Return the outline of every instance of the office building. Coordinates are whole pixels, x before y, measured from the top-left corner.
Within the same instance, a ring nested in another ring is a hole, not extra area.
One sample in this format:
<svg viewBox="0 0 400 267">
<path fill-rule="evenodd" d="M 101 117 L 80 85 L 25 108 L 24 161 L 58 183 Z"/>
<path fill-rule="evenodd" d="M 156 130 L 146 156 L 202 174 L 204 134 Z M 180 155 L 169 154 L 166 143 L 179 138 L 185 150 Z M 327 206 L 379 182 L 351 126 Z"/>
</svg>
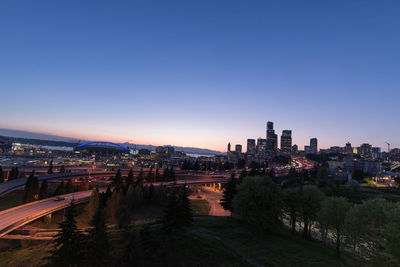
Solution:
<svg viewBox="0 0 400 267">
<path fill-rule="evenodd" d="M 240 153 L 241 155 L 242 151 L 242 145 L 237 144 L 235 147 L 235 152 Z"/>
<path fill-rule="evenodd" d="M 284 130 L 282 131 L 281 140 L 281 152 L 288 154 L 291 154 L 292 150 L 292 131 L 290 130 Z"/>
<path fill-rule="evenodd" d="M 256 144 L 255 139 L 247 139 L 247 153 L 250 154 L 255 154 L 256 152 Z"/>
<path fill-rule="evenodd" d="M 310 153 L 313 154 L 317 154 L 318 152 L 318 142 L 317 138 L 311 138 L 310 141 Z"/>
<path fill-rule="evenodd" d="M 230 152 L 231 152 L 231 145 L 229 141 L 227 148 L 227 151 Z"/>
<path fill-rule="evenodd" d="M 268 154 L 274 154 L 277 150 L 277 136 L 273 128 L 273 122 L 269 121 L 267 123 L 266 137 L 267 143 L 267 149 L 266 149 Z"/>
</svg>

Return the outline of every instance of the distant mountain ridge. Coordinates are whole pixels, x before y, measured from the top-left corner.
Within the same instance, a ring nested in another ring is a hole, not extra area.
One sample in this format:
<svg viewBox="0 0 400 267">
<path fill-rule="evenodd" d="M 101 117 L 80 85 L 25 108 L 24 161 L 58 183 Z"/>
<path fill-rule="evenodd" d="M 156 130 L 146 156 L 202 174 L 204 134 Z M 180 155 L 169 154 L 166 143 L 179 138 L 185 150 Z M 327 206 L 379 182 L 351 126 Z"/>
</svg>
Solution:
<svg viewBox="0 0 400 267">
<path fill-rule="evenodd" d="M 0 128 L 0 136 L 10 137 L 16 139 L 15 141 L 21 142 L 23 141 L 28 143 L 40 145 L 41 144 L 45 145 L 58 146 L 70 146 L 74 147 L 79 143 L 91 141 L 95 140 L 80 140 L 72 138 L 54 135 L 48 134 L 18 130 L 14 130 L 10 129 Z M 176 151 L 182 151 L 182 150 L 186 153 L 195 154 L 218 155 L 223 155 L 224 153 L 217 151 L 209 149 L 198 148 L 194 147 L 185 147 L 173 146 Z M 148 149 L 154 152 L 156 146 L 152 145 L 148 145 L 125 143 L 121 143 L 121 144 L 130 148 L 143 149 Z"/>
</svg>

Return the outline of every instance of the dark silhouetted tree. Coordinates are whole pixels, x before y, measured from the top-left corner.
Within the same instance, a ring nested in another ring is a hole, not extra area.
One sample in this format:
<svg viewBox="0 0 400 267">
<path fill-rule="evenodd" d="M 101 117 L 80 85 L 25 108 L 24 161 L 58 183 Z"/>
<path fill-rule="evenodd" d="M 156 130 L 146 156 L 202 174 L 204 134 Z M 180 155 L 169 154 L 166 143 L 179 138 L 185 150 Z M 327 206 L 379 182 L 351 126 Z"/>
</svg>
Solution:
<svg viewBox="0 0 400 267">
<path fill-rule="evenodd" d="M 233 199 L 236 194 L 236 185 L 235 176 L 232 172 L 231 178 L 227 184 L 226 184 L 223 192 L 223 196 L 220 203 L 222 207 L 226 210 L 230 211 L 232 216 L 233 210 Z"/>
<path fill-rule="evenodd" d="M 85 238 L 83 234 L 78 230 L 75 219 L 75 206 L 71 201 L 71 203 L 66 210 L 66 219 L 59 225 L 60 231 L 55 237 L 55 245 L 54 249 L 51 253 L 50 260 L 51 266 L 80 266 L 84 258 L 84 254 L 86 246 Z"/>
<path fill-rule="evenodd" d="M 50 161 L 48 170 L 48 174 L 53 174 L 53 161 Z"/>
<path fill-rule="evenodd" d="M 44 180 L 41 184 L 39 194 L 39 199 L 44 199 L 48 197 L 48 184 L 47 180 Z"/>
<path fill-rule="evenodd" d="M 59 172 L 61 173 L 65 173 L 65 167 L 63 164 L 60 168 Z"/>
<path fill-rule="evenodd" d="M 72 181 L 70 178 L 67 182 L 66 186 L 65 187 L 65 194 L 73 193 L 74 191 Z"/>
<path fill-rule="evenodd" d="M 0 183 L 4 182 L 4 178 L 2 166 L 0 164 Z"/>
<path fill-rule="evenodd" d="M 107 233 L 107 229 L 104 209 L 99 205 L 91 222 L 94 227 L 89 231 L 88 240 L 88 258 L 91 263 L 95 266 L 106 266 L 110 258 L 109 241 Z"/>
<path fill-rule="evenodd" d="M 121 171 L 119 168 L 115 176 L 112 181 L 113 184 L 115 188 L 115 190 L 119 190 L 122 184 L 122 178 Z"/>
</svg>

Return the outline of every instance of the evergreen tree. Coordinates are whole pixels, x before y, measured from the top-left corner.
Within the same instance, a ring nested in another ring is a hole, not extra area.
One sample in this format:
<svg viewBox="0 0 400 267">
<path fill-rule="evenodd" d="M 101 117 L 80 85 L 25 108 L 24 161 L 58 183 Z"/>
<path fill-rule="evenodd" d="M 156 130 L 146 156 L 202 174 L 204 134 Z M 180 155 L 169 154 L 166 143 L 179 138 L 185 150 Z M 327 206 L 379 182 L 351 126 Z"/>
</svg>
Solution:
<svg viewBox="0 0 400 267">
<path fill-rule="evenodd" d="M 60 168 L 59 172 L 61 173 L 65 173 L 65 167 L 63 164 Z"/>
<path fill-rule="evenodd" d="M 151 184 L 149 188 L 148 195 L 148 199 L 151 201 L 154 197 L 154 192 L 155 190 L 153 184 Z"/>
<path fill-rule="evenodd" d="M 61 195 L 65 194 L 65 188 L 64 181 L 62 181 L 59 185 L 54 192 L 54 195 L 57 196 L 57 195 Z"/>
<path fill-rule="evenodd" d="M 15 167 L 15 170 L 13 179 L 15 179 L 19 178 L 19 172 L 18 167 Z"/>
<path fill-rule="evenodd" d="M 109 184 L 105 193 L 106 200 L 107 199 L 110 197 L 111 197 L 112 193 L 110 185 Z"/>
<path fill-rule="evenodd" d="M 2 166 L 0 164 L 0 183 L 4 182 L 4 178 Z"/>
<path fill-rule="evenodd" d="M 147 175 L 147 182 L 150 182 L 150 184 L 153 180 L 153 167 L 150 167 L 149 171 Z"/>
<path fill-rule="evenodd" d="M 176 181 L 176 177 L 175 172 L 173 167 L 172 166 L 170 170 L 169 177 L 170 181 Z"/>
<path fill-rule="evenodd" d="M 240 174 L 239 178 L 239 182 L 240 184 L 247 175 L 247 171 L 244 169 L 243 169 Z"/>
<path fill-rule="evenodd" d="M 169 181 L 170 177 L 170 173 L 168 165 L 167 167 L 164 171 L 163 173 L 164 181 Z"/>
<path fill-rule="evenodd" d="M 27 203 L 28 202 L 29 194 L 32 182 L 34 175 L 34 171 L 33 169 L 30 175 L 26 181 L 25 183 L 23 195 L 23 200 L 22 198 L 23 203 Z"/>
<path fill-rule="evenodd" d="M 53 161 L 50 161 L 48 170 L 48 174 L 53 174 Z"/>
<path fill-rule="evenodd" d="M 73 187 L 72 181 L 70 178 L 67 182 L 67 183 L 65 187 L 65 194 L 73 193 L 74 192 Z"/>
<path fill-rule="evenodd" d="M 177 226 L 176 222 L 179 216 L 179 209 L 176 190 L 175 188 L 171 190 L 173 191 L 168 193 L 167 203 L 165 207 L 163 218 L 162 217 L 163 226 L 165 229 L 169 229 L 173 228 Z"/>
<path fill-rule="evenodd" d="M 94 223 L 93 225 L 93 220 L 97 212 L 99 212 L 100 202 L 100 197 L 99 192 L 97 187 L 92 193 L 89 199 L 88 205 L 87 208 L 87 212 L 90 223 L 94 226 L 96 225 Z"/>
<path fill-rule="evenodd" d="M 164 229 L 170 230 L 174 229 L 178 229 L 184 226 L 189 225 L 192 221 L 192 211 L 190 206 L 190 202 L 188 196 L 188 190 L 185 186 L 179 190 L 175 187 L 168 195 L 167 204 L 164 211 L 164 215 L 162 219 Z"/>
<path fill-rule="evenodd" d="M 32 180 L 32 182 L 29 193 L 28 202 L 35 201 L 39 199 L 39 182 L 37 177 L 35 175 Z"/>
<path fill-rule="evenodd" d="M 10 181 L 14 179 L 15 173 L 15 169 L 13 166 L 10 172 L 9 170 L 8 179 L 8 181 Z"/>
<path fill-rule="evenodd" d="M 180 192 L 179 198 L 179 202 L 178 202 L 180 210 L 181 216 L 181 224 L 184 226 L 189 225 L 193 220 L 193 216 L 190 204 L 190 201 L 188 197 L 189 195 L 189 191 L 187 187 L 185 186 L 184 185 Z"/>
<path fill-rule="evenodd" d="M 101 206 L 98 206 L 94 216 L 91 224 L 95 226 L 89 231 L 88 240 L 88 258 L 91 264 L 99 266 L 106 266 L 108 261 L 110 257 L 109 250 L 109 241 L 107 233 L 107 229 L 104 210 Z"/>
<path fill-rule="evenodd" d="M 143 179 L 144 181 L 143 173 L 143 169 L 140 169 L 140 170 L 136 183 L 136 187 L 138 187 L 142 188 L 143 186 Z"/>
<path fill-rule="evenodd" d="M 115 186 L 115 190 L 119 190 L 122 184 L 122 178 L 121 171 L 119 168 L 114 178 L 113 179 L 113 185 Z"/>
<path fill-rule="evenodd" d="M 133 180 L 134 178 L 132 169 L 130 169 L 130 170 L 127 177 L 126 178 L 126 188 L 130 188 L 128 187 L 133 184 Z"/>
<path fill-rule="evenodd" d="M 75 219 L 75 206 L 72 202 L 66 210 L 66 218 L 60 225 L 60 232 L 54 237 L 56 237 L 54 250 L 51 252 L 50 261 L 52 266 L 80 266 L 82 263 L 83 255 L 85 248 L 85 240 L 83 234 L 78 230 Z"/>
<path fill-rule="evenodd" d="M 25 184 L 23 196 L 23 202 L 25 203 L 34 201 L 38 199 L 39 197 L 39 183 L 37 178 L 34 174 L 34 171 L 32 171 Z"/>
<path fill-rule="evenodd" d="M 231 178 L 227 184 L 226 185 L 223 192 L 223 196 L 221 200 L 221 205 L 225 210 L 229 210 L 231 212 L 231 216 L 233 212 L 233 199 L 236 193 L 236 185 L 235 176 L 232 172 Z"/>
<path fill-rule="evenodd" d="M 159 170 L 159 169 L 157 166 L 155 173 L 155 181 L 158 181 L 160 177 Z"/>
<path fill-rule="evenodd" d="M 48 184 L 47 180 L 44 180 L 41 184 L 40 190 L 39 193 L 39 199 L 44 199 L 48 197 Z"/>
</svg>

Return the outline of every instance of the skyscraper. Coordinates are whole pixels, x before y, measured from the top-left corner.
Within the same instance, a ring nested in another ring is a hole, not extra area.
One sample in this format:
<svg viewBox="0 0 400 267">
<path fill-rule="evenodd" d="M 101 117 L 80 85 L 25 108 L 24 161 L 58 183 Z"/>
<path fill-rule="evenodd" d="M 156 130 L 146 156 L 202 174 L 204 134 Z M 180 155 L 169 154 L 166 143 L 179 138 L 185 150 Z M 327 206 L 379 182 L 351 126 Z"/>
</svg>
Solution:
<svg viewBox="0 0 400 267">
<path fill-rule="evenodd" d="M 242 145 L 238 144 L 235 146 L 235 151 L 238 153 L 242 153 Z"/>
<path fill-rule="evenodd" d="M 250 154 L 255 154 L 256 150 L 256 144 L 255 139 L 247 139 L 247 153 Z"/>
<path fill-rule="evenodd" d="M 257 139 L 257 143 L 256 150 L 258 156 L 261 157 L 265 156 L 266 149 L 267 145 L 267 143 L 266 139 L 264 139 L 260 137 L 260 138 Z"/>
<path fill-rule="evenodd" d="M 230 152 L 231 152 L 231 145 L 229 141 L 227 148 L 227 151 Z"/>
<path fill-rule="evenodd" d="M 281 152 L 288 154 L 291 154 L 292 150 L 292 131 L 290 130 L 284 130 L 282 131 L 281 140 Z"/>
<path fill-rule="evenodd" d="M 317 154 L 318 152 L 318 142 L 317 138 L 311 138 L 310 141 L 310 153 L 313 154 Z"/>
<path fill-rule="evenodd" d="M 267 149 L 266 149 L 268 154 L 273 154 L 276 152 L 277 148 L 277 136 L 273 128 L 273 122 L 269 121 L 267 123 L 266 138 L 267 136 Z"/>
</svg>

